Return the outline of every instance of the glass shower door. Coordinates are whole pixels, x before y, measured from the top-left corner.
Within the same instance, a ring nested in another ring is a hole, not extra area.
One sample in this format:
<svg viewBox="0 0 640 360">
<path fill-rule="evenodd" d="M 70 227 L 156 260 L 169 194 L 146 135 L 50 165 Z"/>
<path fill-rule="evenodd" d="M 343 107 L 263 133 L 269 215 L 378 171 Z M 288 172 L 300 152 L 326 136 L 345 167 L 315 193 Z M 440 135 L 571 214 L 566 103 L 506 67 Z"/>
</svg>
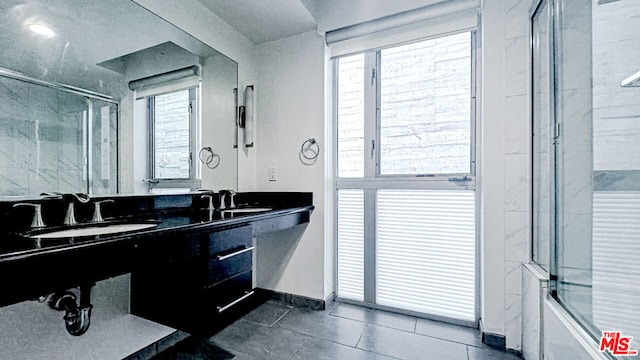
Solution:
<svg viewBox="0 0 640 360">
<path fill-rule="evenodd" d="M 637 44 L 640 38 L 636 30 L 640 25 L 640 3 L 631 1 L 583 2 L 556 0 L 557 12 L 555 43 L 555 115 L 559 124 L 556 149 L 555 179 L 555 221 L 556 269 L 550 273 L 558 278 L 554 281 L 556 298 L 591 334 L 597 342 L 605 331 L 619 331 L 633 339 L 629 349 L 640 348 L 640 268 L 640 127 L 640 104 L 639 87 L 621 87 L 622 80 L 639 70 L 636 59 L 640 54 Z"/>
<path fill-rule="evenodd" d="M 87 188 L 83 175 L 84 160 L 83 155 L 83 126 L 86 114 L 86 103 L 84 98 L 76 95 L 41 86 L 33 85 L 12 80 L 6 80 L 13 82 L 17 88 L 21 88 L 28 93 L 29 103 L 24 103 L 24 110 L 25 118 L 17 122 L 18 128 L 15 133 L 17 142 L 23 150 L 15 149 L 13 154 L 8 154 L 9 158 L 20 159 L 26 158 L 27 164 L 19 170 L 27 173 L 26 180 L 17 181 L 25 186 L 24 191 L 18 195 L 36 195 L 43 192 L 72 192 L 83 191 Z"/>
</svg>

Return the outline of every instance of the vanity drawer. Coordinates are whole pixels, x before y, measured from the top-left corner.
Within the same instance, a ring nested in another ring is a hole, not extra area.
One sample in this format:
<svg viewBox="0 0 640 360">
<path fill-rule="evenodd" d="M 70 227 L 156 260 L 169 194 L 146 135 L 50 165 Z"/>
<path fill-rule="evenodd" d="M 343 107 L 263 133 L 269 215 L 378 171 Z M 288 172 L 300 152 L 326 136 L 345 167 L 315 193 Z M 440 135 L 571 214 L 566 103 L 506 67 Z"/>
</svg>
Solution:
<svg viewBox="0 0 640 360">
<path fill-rule="evenodd" d="M 206 307 L 210 307 L 210 310 L 214 313 L 221 314 L 239 304 L 253 295 L 252 276 L 252 270 L 247 270 L 205 290 L 204 298 Z"/>
<path fill-rule="evenodd" d="M 242 246 L 228 251 L 211 256 L 207 262 L 207 271 L 206 286 L 213 285 L 244 271 L 252 269 L 253 251 L 255 247 L 249 246 Z"/>
<path fill-rule="evenodd" d="M 250 247 L 252 243 L 252 230 L 251 226 L 245 226 L 241 227 L 209 233 L 205 235 L 202 254 L 210 256 L 229 252 L 231 250 L 246 247 Z"/>
</svg>

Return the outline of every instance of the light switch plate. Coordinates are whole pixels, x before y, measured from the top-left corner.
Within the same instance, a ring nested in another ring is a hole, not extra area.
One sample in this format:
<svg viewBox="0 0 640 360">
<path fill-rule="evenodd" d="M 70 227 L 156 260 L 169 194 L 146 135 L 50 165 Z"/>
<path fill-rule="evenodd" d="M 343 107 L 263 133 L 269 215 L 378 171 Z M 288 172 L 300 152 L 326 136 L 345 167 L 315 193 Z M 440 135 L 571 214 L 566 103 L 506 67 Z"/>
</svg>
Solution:
<svg viewBox="0 0 640 360">
<path fill-rule="evenodd" d="M 277 169 L 274 167 L 270 167 L 268 170 L 268 180 L 271 181 L 277 181 Z"/>
</svg>

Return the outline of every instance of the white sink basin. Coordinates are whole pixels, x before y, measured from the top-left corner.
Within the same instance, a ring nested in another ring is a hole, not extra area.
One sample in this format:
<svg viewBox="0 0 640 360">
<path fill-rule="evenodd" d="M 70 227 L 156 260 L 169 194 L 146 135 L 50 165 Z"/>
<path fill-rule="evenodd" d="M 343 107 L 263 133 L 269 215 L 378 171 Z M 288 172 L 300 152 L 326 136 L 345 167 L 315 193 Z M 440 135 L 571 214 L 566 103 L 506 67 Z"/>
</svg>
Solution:
<svg viewBox="0 0 640 360">
<path fill-rule="evenodd" d="M 159 224 L 149 223 L 126 223 L 122 224 L 100 225 L 54 231 L 31 235 L 29 238 L 50 239 L 57 239 L 75 237 L 80 237 L 101 235 L 128 232 L 156 227 Z"/>
<path fill-rule="evenodd" d="M 264 207 L 265 208 L 261 208 L 255 207 L 257 208 L 239 208 L 227 209 L 221 210 L 221 212 L 226 213 L 250 213 L 261 212 L 270 211 L 273 209 Z"/>
</svg>

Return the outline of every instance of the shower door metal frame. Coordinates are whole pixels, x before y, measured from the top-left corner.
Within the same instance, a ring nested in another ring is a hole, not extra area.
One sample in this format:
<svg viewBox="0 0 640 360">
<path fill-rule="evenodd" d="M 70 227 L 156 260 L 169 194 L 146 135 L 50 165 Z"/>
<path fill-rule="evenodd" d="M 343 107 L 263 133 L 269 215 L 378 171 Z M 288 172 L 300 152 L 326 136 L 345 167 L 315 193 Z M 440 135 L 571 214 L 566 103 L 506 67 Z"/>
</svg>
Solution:
<svg viewBox="0 0 640 360">
<path fill-rule="evenodd" d="M 558 235 L 557 230 L 557 203 L 556 199 L 557 189 L 557 143 L 556 139 L 560 136 L 559 125 L 556 115 L 556 81 L 557 77 L 556 70 L 556 35 L 558 25 L 555 17 L 558 5 L 556 0 L 538 0 L 533 2 L 529 10 L 530 52 L 529 60 L 530 78 L 530 95 L 529 100 L 530 104 L 531 130 L 533 135 L 535 117 L 534 106 L 535 89 L 534 84 L 534 65 L 536 61 L 534 51 L 535 44 L 534 33 L 534 19 L 546 4 L 548 15 L 548 31 L 547 40 L 549 48 L 549 56 L 547 63 L 549 74 L 548 83 L 549 123 L 549 131 L 553 136 L 553 141 L 550 145 L 550 167 L 554 171 L 550 174 L 551 178 L 550 195 L 552 202 L 550 209 L 550 232 L 551 236 L 549 240 L 548 269 L 545 269 L 536 262 L 534 256 L 535 243 L 536 239 L 533 225 L 530 229 L 531 247 L 529 256 L 532 261 L 548 279 L 553 280 L 557 278 L 556 240 Z M 530 150 L 532 155 L 531 162 L 531 225 L 535 215 L 533 208 L 535 201 L 534 185 L 535 167 L 534 159 L 535 153 L 535 142 L 532 137 Z M 555 290 L 555 283 L 550 283 L 549 288 L 551 294 Z"/>
</svg>

